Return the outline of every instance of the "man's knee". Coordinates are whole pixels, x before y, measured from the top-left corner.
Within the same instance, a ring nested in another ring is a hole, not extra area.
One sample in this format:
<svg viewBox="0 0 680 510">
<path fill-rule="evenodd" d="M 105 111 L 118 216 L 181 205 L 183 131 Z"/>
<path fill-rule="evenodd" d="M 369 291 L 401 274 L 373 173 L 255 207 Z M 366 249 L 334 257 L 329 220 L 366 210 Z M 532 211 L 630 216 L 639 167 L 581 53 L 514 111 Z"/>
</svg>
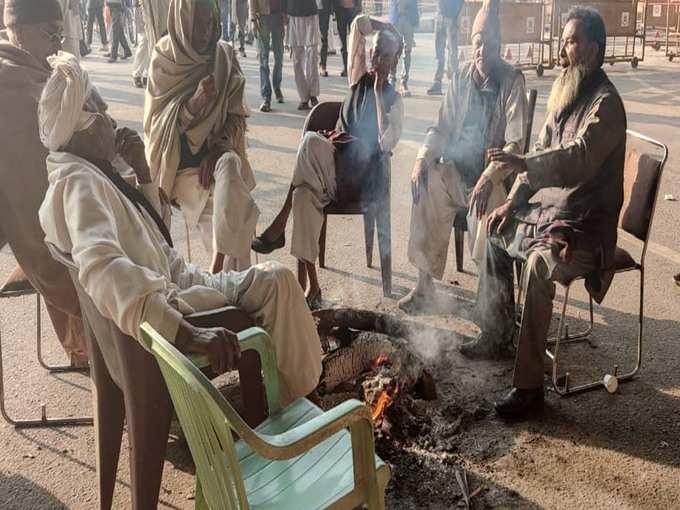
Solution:
<svg viewBox="0 0 680 510">
<path fill-rule="evenodd" d="M 217 161 L 215 167 L 214 177 L 216 181 L 223 177 L 228 177 L 233 174 L 240 176 L 241 166 L 241 159 L 234 151 L 227 151 Z"/>
</svg>

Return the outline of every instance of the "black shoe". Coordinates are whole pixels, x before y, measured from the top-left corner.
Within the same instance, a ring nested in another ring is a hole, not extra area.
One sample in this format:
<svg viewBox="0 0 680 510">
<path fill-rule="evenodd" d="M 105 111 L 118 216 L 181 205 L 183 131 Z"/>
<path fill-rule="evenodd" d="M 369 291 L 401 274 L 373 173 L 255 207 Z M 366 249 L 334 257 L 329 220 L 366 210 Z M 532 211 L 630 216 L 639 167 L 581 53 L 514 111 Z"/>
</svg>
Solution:
<svg viewBox="0 0 680 510">
<path fill-rule="evenodd" d="M 244 48 L 242 47 L 240 48 L 239 49 L 239 54 L 242 58 L 246 58 L 247 56 Z"/>
<path fill-rule="evenodd" d="M 528 390 L 512 388 L 502 399 L 494 403 L 494 407 L 497 414 L 501 417 L 507 419 L 518 419 L 526 417 L 528 414 L 537 413 L 543 409 L 544 403 L 544 392 L 543 388 L 532 389 Z"/>
<path fill-rule="evenodd" d="M 281 90 L 279 89 L 275 89 L 275 96 L 278 103 L 284 103 L 284 97 Z"/>
<path fill-rule="evenodd" d="M 342 77 L 347 77 L 347 70 L 343 70 L 340 75 Z"/>
<path fill-rule="evenodd" d="M 268 254 L 272 252 L 285 246 L 285 232 L 277 239 L 271 242 L 266 241 L 262 236 L 256 236 L 251 243 L 251 248 L 256 252 L 262 254 Z"/>
<path fill-rule="evenodd" d="M 492 338 L 482 333 L 473 340 L 462 344 L 459 348 L 459 352 L 464 356 L 470 359 L 479 360 L 499 360 L 510 359 L 514 356 L 509 346 L 511 342 L 503 340 L 500 343 L 496 338 Z"/>
<path fill-rule="evenodd" d="M 144 77 L 142 78 L 143 88 L 146 88 L 148 83 L 148 78 L 146 77 Z"/>
<path fill-rule="evenodd" d="M 316 96 L 312 96 L 310 99 L 310 101 L 311 107 L 312 107 L 316 106 L 319 102 L 317 97 Z"/>
<path fill-rule="evenodd" d="M 298 110 L 303 111 L 310 110 L 309 102 L 307 101 L 303 101 L 305 102 L 300 102 L 297 108 Z"/>
<path fill-rule="evenodd" d="M 443 95 L 441 83 L 434 83 L 426 92 L 426 94 L 431 96 L 434 95 Z"/>
<path fill-rule="evenodd" d="M 123 60 L 125 60 L 133 56 L 131 52 L 127 52 L 120 58 Z"/>
<path fill-rule="evenodd" d="M 141 77 L 133 77 L 133 83 L 136 88 L 144 88 L 144 86 L 143 81 Z"/>
<path fill-rule="evenodd" d="M 259 109 L 262 112 L 266 113 L 271 112 L 271 101 L 269 100 L 264 100 Z"/>
<path fill-rule="evenodd" d="M 107 62 L 110 63 L 116 63 L 118 59 L 117 58 L 117 57 L 112 56 L 108 58 Z"/>
</svg>

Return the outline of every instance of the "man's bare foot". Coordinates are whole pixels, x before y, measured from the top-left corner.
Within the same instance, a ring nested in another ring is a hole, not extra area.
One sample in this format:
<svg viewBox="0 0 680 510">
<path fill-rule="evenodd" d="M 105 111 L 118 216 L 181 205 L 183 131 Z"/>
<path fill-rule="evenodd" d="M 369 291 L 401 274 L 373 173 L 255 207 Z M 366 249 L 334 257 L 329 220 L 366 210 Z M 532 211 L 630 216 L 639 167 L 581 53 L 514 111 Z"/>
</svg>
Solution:
<svg viewBox="0 0 680 510">
<path fill-rule="evenodd" d="M 413 314 L 425 311 L 433 305 L 433 294 L 430 292 L 425 292 L 417 287 L 416 287 L 405 296 L 398 301 L 398 307 L 403 311 L 409 314 Z"/>
</svg>

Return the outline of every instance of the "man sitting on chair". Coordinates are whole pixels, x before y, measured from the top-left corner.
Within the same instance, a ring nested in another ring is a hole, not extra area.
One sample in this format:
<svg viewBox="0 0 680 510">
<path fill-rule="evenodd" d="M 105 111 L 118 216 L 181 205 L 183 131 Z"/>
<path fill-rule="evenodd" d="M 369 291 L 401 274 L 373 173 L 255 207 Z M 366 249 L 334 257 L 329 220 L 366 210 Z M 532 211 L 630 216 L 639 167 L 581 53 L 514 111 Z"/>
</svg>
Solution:
<svg viewBox="0 0 680 510">
<path fill-rule="evenodd" d="M 229 269 L 242 270 L 250 266 L 250 246 L 260 212 L 250 194 L 256 184 L 246 153 L 246 117 L 250 114 L 245 102 L 245 80 L 232 47 L 220 39 L 219 12 L 215 0 L 171 0 L 167 28 L 169 33 L 156 43 L 151 60 L 145 101 L 144 126 L 147 143 L 147 156 L 153 177 L 169 197 L 179 205 L 186 221 L 191 227 L 198 226 L 206 250 L 213 253 L 211 271 L 218 272 L 225 266 Z"/>
<path fill-rule="evenodd" d="M 343 102 L 340 117 L 335 131 L 326 133 L 307 132 L 303 137 L 298 152 L 291 185 L 283 207 L 271 225 L 253 243 L 252 248 L 259 253 L 268 253 L 285 245 L 285 228 L 291 209 L 294 217 L 291 250 L 292 255 L 298 259 L 300 282 L 304 288 L 308 275 L 309 285 L 306 291 L 308 302 L 313 305 L 320 302 L 321 296 L 315 265 L 319 252 L 319 239 L 324 219 L 324 208 L 332 201 L 361 196 L 363 192 L 370 193 L 372 178 L 377 174 L 401 136 L 403 117 L 403 102 L 388 80 L 390 70 L 396 65 L 401 49 L 401 38 L 392 26 L 366 16 L 359 16 L 352 23 L 349 46 L 350 56 L 349 77 L 350 89 Z M 366 69 L 365 37 L 375 34 L 370 54 L 371 70 Z"/>
<path fill-rule="evenodd" d="M 169 232 L 159 215 L 159 190 L 151 181 L 141 139 L 129 130 L 115 132 L 108 116 L 85 111 L 90 85 L 87 75 L 72 56 L 61 54 L 50 61 L 55 70 L 46 85 L 39 104 L 39 119 L 42 141 L 50 151 L 47 161 L 49 187 L 40 211 L 40 220 L 48 241 L 72 257 L 78 267 L 80 283 L 101 314 L 115 323 L 122 332 L 140 340 L 140 324 L 146 321 L 181 350 L 207 354 L 215 371 L 219 373 L 234 367 L 240 352 L 235 334 L 222 328 L 196 328 L 185 321 L 182 315 L 235 304 L 252 316 L 256 323 L 268 331 L 274 340 L 281 383 L 286 401 L 309 394 L 316 387 L 321 369 L 321 351 L 319 338 L 303 294 L 291 272 L 274 262 L 254 266 L 243 272 L 205 273 L 186 263 L 173 248 Z M 141 190 L 126 183 L 112 166 L 117 150 L 136 173 Z"/>
<path fill-rule="evenodd" d="M 405 312 L 422 311 L 432 304 L 435 293 L 433 278 L 441 280 L 444 272 L 452 228 L 456 214 L 461 210 L 470 210 L 468 217 L 469 246 L 474 260 L 478 265 L 482 259 L 485 235 L 483 228 L 476 227 L 484 221 L 486 213 L 502 203 L 506 195 L 504 180 L 509 176 L 493 164 L 488 164 L 485 170 L 487 149 L 499 148 L 508 153 L 520 153 L 524 150 L 528 110 L 523 73 L 500 58 L 500 21 L 498 16 L 499 0 L 486 0 L 475 19 L 472 28 L 473 59 L 453 76 L 441 106 L 436 124 L 429 129 L 423 146 L 418 154 L 412 173 L 413 202 L 408 253 L 409 261 L 420 271 L 416 287 L 398 303 Z"/>
<path fill-rule="evenodd" d="M 618 219 L 623 200 L 623 182 L 626 141 L 626 116 L 622 99 L 602 68 L 606 43 L 605 25 L 599 13 L 592 8 L 574 7 L 569 11 L 561 42 L 560 60 L 563 70 L 553 86 L 548 102 L 547 117 L 534 152 L 522 157 L 494 150 L 490 159 L 508 171 L 517 172 L 518 176 L 506 202 L 491 213 L 488 220 L 489 238 L 486 245 L 486 261 L 480 274 L 477 304 L 481 333 L 477 339 L 462 346 L 460 351 L 470 358 L 497 357 L 512 341 L 515 323 L 512 261 L 517 258 L 524 261 L 521 287 L 524 303 L 518 339 L 512 390 L 496 406 L 497 413 L 505 417 L 518 417 L 543 406 L 543 391 L 545 346 L 552 315 L 556 281 L 567 283 L 576 277 L 585 277 L 587 289 L 596 301 L 601 302 L 611 282 L 617 238 Z"/>
</svg>

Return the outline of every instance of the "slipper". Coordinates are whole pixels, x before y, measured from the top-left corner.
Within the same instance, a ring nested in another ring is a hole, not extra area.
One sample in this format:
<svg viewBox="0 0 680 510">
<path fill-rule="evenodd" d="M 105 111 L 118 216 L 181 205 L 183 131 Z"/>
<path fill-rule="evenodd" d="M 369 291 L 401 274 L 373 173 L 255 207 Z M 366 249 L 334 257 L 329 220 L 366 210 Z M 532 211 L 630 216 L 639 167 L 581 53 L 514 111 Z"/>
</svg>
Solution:
<svg viewBox="0 0 680 510">
<path fill-rule="evenodd" d="M 285 232 L 279 238 L 271 242 L 267 241 L 261 236 L 255 237 L 251 243 L 252 250 L 258 253 L 263 254 L 268 254 L 272 252 L 285 246 Z"/>
</svg>

